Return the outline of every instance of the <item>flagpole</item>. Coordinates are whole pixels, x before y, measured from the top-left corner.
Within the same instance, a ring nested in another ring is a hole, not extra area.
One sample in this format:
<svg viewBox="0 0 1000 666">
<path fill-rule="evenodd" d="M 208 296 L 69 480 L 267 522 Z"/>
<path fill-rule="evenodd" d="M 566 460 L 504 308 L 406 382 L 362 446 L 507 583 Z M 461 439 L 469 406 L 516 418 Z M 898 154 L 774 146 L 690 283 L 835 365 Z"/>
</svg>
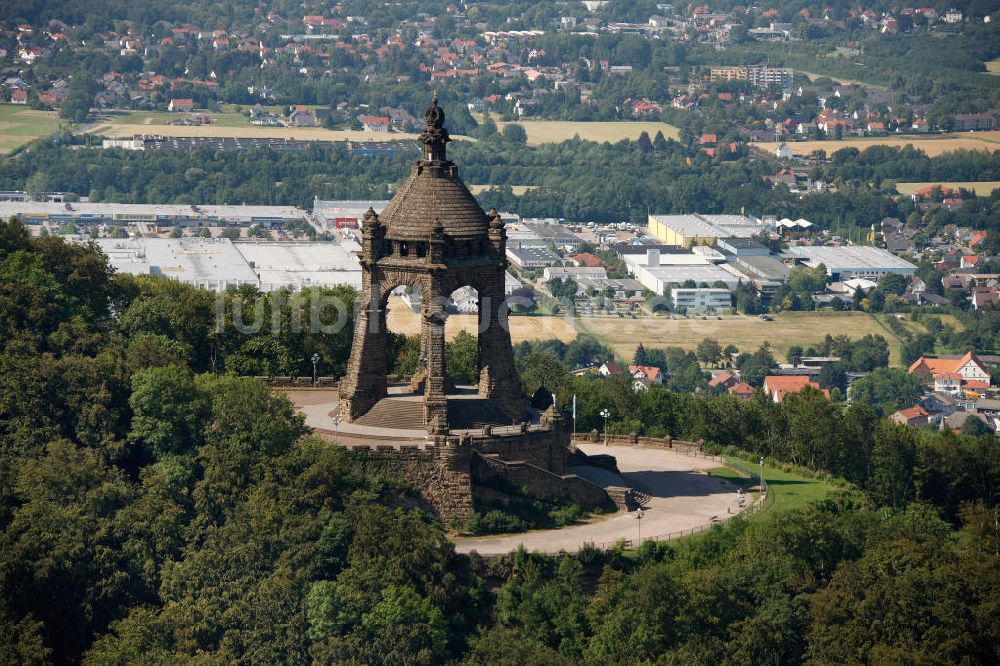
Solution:
<svg viewBox="0 0 1000 666">
<path fill-rule="evenodd" d="M 573 432 L 572 441 L 575 441 L 576 427 L 576 394 L 573 395 L 572 406 Z"/>
</svg>

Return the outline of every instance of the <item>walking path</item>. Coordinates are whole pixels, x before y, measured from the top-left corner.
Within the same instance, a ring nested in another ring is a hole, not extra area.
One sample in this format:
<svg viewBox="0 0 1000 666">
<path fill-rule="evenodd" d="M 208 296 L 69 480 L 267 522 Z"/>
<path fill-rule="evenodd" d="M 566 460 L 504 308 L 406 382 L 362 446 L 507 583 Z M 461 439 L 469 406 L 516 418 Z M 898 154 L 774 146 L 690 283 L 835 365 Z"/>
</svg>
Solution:
<svg viewBox="0 0 1000 666">
<path fill-rule="evenodd" d="M 594 467 L 575 467 L 568 470 L 600 486 L 631 486 L 650 495 L 641 522 L 633 513 L 619 512 L 588 523 L 562 528 L 491 537 L 455 537 L 456 550 L 461 553 L 477 552 L 482 555 L 497 555 L 512 552 L 522 545 L 529 550 L 546 553 L 575 552 L 588 543 L 608 549 L 621 539 L 636 544 L 639 539 L 662 538 L 671 533 L 696 530 L 731 517 L 741 511 L 741 497 L 729 482 L 707 474 L 702 470 L 723 464 L 710 459 L 673 450 L 578 443 L 578 447 L 586 454 L 606 454 L 615 456 L 621 475 Z M 338 404 L 335 389 L 289 391 L 288 395 L 317 432 L 331 438 L 337 433 L 337 443 L 343 446 L 374 445 L 398 446 L 426 443 L 426 433 L 422 430 L 395 429 L 357 424 L 336 424 L 332 415 Z"/>
<path fill-rule="evenodd" d="M 623 477 L 632 485 L 646 492 L 651 496 L 640 522 L 633 513 L 619 512 L 604 520 L 553 530 L 545 530 L 494 537 L 455 538 L 456 550 L 461 553 L 477 552 L 482 555 L 496 555 L 511 552 L 523 545 L 527 550 L 546 553 L 575 552 L 588 543 L 606 549 L 619 540 L 633 541 L 641 539 L 660 537 L 670 533 L 701 527 L 712 523 L 714 519 L 723 521 L 740 511 L 740 497 L 733 485 L 722 479 L 710 476 L 701 470 L 720 465 L 712 460 L 668 450 L 582 444 L 578 447 L 587 454 L 609 454 L 615 457 Z"/>
</svg>

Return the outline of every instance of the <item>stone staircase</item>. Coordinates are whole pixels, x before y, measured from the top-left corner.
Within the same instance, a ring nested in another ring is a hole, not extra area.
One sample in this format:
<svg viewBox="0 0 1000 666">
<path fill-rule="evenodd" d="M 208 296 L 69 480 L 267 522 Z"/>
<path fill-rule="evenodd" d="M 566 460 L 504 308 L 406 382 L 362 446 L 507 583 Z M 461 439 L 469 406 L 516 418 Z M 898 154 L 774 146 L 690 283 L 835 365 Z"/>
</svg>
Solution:
<svg viewBox="0 0 1000 666">
<path fill-rule="evenodd" d="M 647 507 L 652 498 L 649 494 L 634 487 L 630 489 L 630 493 L 631 499 L 637 506 L 645 508 Z"/>
<path fill-rule="evenodd" d="M 358 418 L 355 422 L 361 425 L 395 429 L 420 430 L 424 428 L 423 419 L 423 405 L 422 401 L 394 399 L 382 399 L 367 413 Z"/>
<path fill-rule="evenodd" d="M 453 429 L 477 429 L 489 425 L 511 425 L 511 420 L 501 408 L 490 400 L 479 398 L 452 398 L 448 400 L 449 427 Z"/>
</svg>

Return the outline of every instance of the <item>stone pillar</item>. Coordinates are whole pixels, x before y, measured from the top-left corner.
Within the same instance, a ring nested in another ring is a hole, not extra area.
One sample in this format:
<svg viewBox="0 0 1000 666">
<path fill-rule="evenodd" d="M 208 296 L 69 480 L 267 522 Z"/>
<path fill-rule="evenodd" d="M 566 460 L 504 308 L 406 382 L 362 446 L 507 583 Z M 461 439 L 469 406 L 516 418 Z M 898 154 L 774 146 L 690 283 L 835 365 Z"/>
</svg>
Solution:
<svg viewBox="0 0 1000 666">
<path fill-rule="evenodd" d="M 508 310 L 504 295 L 504 271 L 502 265 L 489 269 L 489 274 L 482 279 L 479 296 L 479 321 L 478 354 L 480 372 L 479 395 L 494 401 L 512 421 L 519 421 L 524 415 L 524 402 L 515 366 L 507 320 Z"/>
<path fill-rule="evenodd" d="M 436 296 L 441 290 L 432 288 L 426 291 L 430 296 L 424 299 L 422 306 L 422 322 L 421 331 L 425 358 L 426 376 L 424 388 L 424 422 L 428 432 L 445 435 L 448 431 L 448 411 L 445 384 L 446 371 L 445 358 L 445 315 L 443 303 Z"/>
<path fill-rule="evenodd" d="M 468 442 L 450 437 L 440 437 L 436 446 L 439 477 L 437 487 L 424 490 L 432 495 L 432 502 L 443 520 L 462 523 L 470 518 L 474 512 L 471 472 L 471 447 Z"/>
<path fill-rule="evenodd" d="M 540 417 L 540 425 L 551 430 L 553 435 L 549 439 L 547 469 L 555 474 L 561 474 L 565 472 L 566 457 L 570 444 L 571 434 L 568 430 L 562 415 L 552 404 Z"/>
<path fill-rule="evenodd" d="M 366 284 L 359 305 L 351 355 L 345 376 L 340 385 L 340 417 L 349 422 L 364 414 L 386 395 L 387 389 L 386 332 L 386 314 L 378 299 L 377 284 L 372 284 L 369 271 L 365 270 Z"/>
</svg>

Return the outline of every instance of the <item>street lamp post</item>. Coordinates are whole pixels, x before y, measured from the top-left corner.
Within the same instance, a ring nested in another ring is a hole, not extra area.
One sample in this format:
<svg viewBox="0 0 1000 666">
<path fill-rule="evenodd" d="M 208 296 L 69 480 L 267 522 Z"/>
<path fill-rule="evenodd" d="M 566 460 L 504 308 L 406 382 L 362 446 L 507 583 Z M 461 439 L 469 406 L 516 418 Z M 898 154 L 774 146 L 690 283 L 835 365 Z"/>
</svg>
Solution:
<svg viewBox="0 0 1000 666">
<path fill-rule="evenodd" d="M 644 516 L 644 512 L 641 506 L 636 509 L 635 516 L 637 520 L 638 535 L 637 542 L 637 547 L 641 545 L 641 521 Z"/>
<path fill-rule="evenodd" d="M 606 408 L 601 410 L 600 414 L 604 419 L 604 443 L 606 447 L 608 444 L 608 418 L 610 415 L 610 411 Z"/>
<path fill-rule="evenodd" d="M 319 360 L 320 362 L 320 357 L 318 353 L 314 353 L 311 358 L 313 366 L 313 385 L 315 386 L 317 382 L 317 367 Z"/>
<path fill-rule="evenodd" d="M 762 455 L 759 462 L 760 467 L 759 480 L 760 491 L 762 494 L 765 492 L 765 488 L 763 479 L 764 463 L 765 459 Z"/>
<path fill-rule="evenodd" d="M 339 425 L 341 421 L 341 417 L 338 415 L 334 417 L 335 433 L 335 439 L 339 437 Z"/>
</svg>

